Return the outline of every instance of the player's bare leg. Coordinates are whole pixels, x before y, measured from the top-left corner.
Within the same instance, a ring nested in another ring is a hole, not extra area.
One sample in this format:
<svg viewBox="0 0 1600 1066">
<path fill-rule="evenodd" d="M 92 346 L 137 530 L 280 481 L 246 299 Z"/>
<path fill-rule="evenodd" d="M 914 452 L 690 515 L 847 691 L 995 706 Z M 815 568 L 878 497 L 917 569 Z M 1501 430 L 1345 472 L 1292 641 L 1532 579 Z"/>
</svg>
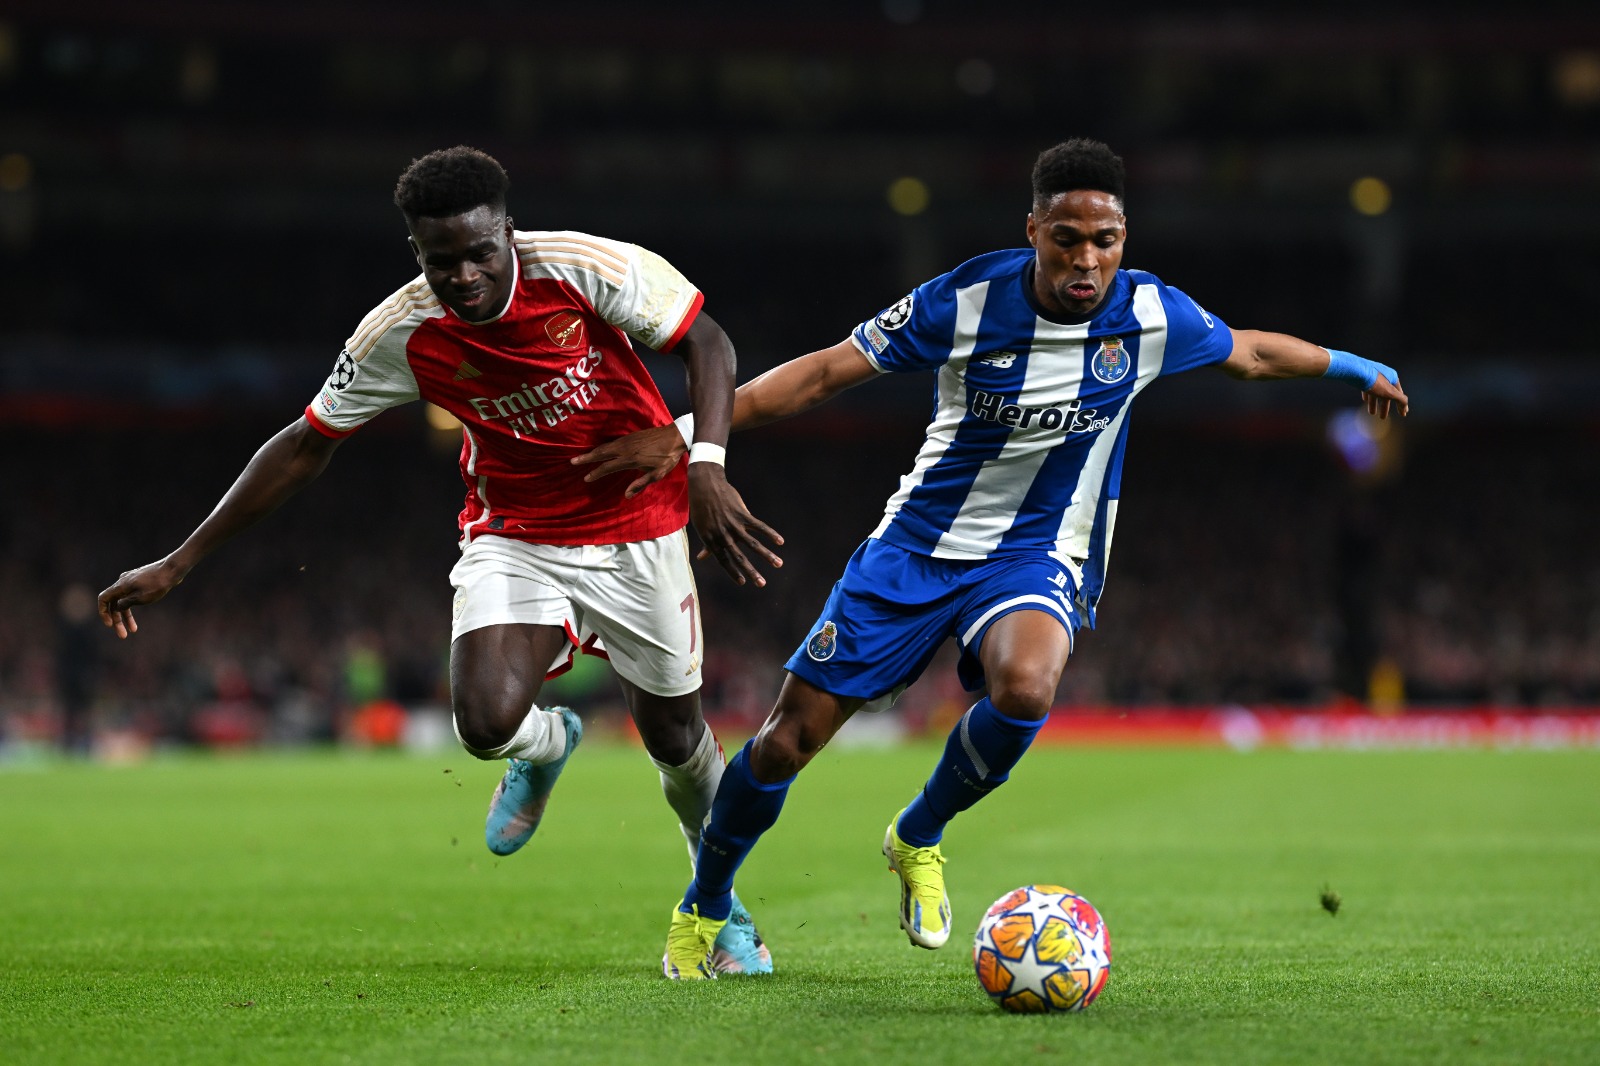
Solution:
<svg viewBox="0 0 1600 1066">
<path fill-rule="evenodd" d="M 701 832 L 724 774 L 723 750 L 701 715 L 699 691 L 668 698 L 651 693 L 619 678 L 639 734 L 660 775 L 664 796 L 677 815 L 693 862 L 698 854 Z M 703 927 L 712 940 L 709 950 L 711 971 L 721 973 L 771 973 L 772 958 L 745 906 L 733 895 L 726 925 Z"/>
<path fill-rule="evenodd" d="M 702 717 L 699 690 L 678 696 L 661 696 L 646 691 L 619 676 L 619 682 L 631 714 L 646 749 L 654 759 L 676 765 L 688 760 L 700 744 L 707 725 Z"/>
<path fill-rule="evenodd" d="M 751 743 L 750 754 L 751 770 L 757 780 L 768 784 L 791 779 L 812 760 L 848 720 L 866 701 L 858 698 L 842 697 L 824 691 L 792 673 L 787 675 L 773 710 Z"/>
<path fill-rule="evenodd" d="M 481 759 L 507 758 L 508 768 L 492 798 L 486 820 L 485 843 L 495 854 L 511 854 L 528 841 L 538 826 L 556 780 L 582 736 L 581 720 L 570 709 L 541 710 L 535 703 L 548 668 L 567 642 L 566 632 L 558 626 L 515 623 L 474 628 L 456 638 L 451 649 L 451 691 L 456 734 L 468 752 Z"/>
<path fill-rule="evenodd" d="M 942 870 L 945 861 L 940 844 L 945 824 L 1004 782 L 1048 715 L 1071 648 L 1071 637 L 1056 614 L 1036 610 L 1019 610 L 994 621 L 983 637 L 979 655 L 988 684 L 988 695 L 970 708 L 950 734 L 944 753 L 920 794 L 889 824 L 882 850 L 902 884 L 901 925 L 913 944 L 927 948 L 941 947 L 949 937 L 951 913 Z"/>
<path fill-rule="evenodd" d="M 991 625 L 984 637 L 979 656 L 988 682 L 988 697 L 1002 713 L 1012 718 L 1030 721 L 1042 721 L 1048 716 L 1071 649 L 1071 638 L 1058 617 L 1049 611 L 1019 610 L 1004 616 Z"/>
</svg>

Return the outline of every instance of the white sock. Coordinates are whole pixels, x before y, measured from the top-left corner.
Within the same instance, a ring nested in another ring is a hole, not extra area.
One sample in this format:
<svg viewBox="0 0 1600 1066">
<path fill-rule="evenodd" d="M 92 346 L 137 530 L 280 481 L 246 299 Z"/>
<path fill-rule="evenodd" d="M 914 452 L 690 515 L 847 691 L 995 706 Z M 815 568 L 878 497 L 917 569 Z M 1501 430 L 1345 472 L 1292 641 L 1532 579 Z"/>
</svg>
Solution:
<svg viewBox="0 0 1600 1066">
<path fill-rule="evenodd" d="M 685 763 L 679 766 L 672 766 L 651 758 L 660 773 L 662 789 L 666 799 L 679 818 L 680 826 L 688 846 L 692 870 L 697 857 L 701 829 L 708 817 L 725 765 L 724 754 L 712 731 L 706 726 L 693 754 Z"/>
<path fill-rule="evenodd" d="M 486 750 L 474 748 L 462 740 L 459 729 L 452 718 L 458 740 L 469 753 L 480 759 L 518 758 L 539 765 L 555 761 L 565 752 L 567 739 L 565 723 L 560 713 L 542 711 L 534 704 L 510 741 L 498 747 Z"/>
</svg>

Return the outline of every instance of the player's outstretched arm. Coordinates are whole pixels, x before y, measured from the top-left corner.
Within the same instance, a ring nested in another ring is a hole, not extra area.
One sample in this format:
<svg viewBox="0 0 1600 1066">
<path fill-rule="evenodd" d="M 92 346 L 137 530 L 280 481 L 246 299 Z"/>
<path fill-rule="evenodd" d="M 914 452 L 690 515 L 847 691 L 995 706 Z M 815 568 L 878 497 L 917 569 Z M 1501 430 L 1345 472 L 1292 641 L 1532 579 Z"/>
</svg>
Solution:
<svg viewBox="0 0 1600 1066">
<path fill-rule="evenodd" d="M 732 427 L 736 432 L 788 418 L 817 406 L 851 387 L 880 375 L 847 337 L 837 345 L 796 358 L 771 369 L 736 390 Z"/>
<path fill-rule="evenodd" d="M 1242 380 L 1267 380 L 1306 377 L 1325 377 L 1346 382 L 1360 389 L 1369 412 L 1386 419 L 1392 408 L 1402 416 L 1409 414 L 1409 400 L 1400 387 L 1397 372 L 1386 365 L 1343 351 L 1331 350 L 1285 334 L 1233 329 L 1234 350 L 1220 366 L 1229 375 Z"/>
<path fill-rule="evenodd" d="M 182 581 L 198 562 L 223 542 L 267 515 L 322 472 L 341 440 L 318 433 L 303 417 L 271 438 L 256 454 L 213 511 L 177 550 L 164 558 L 124 573 L 98 596 L 98 610 L 103 623 L 124 639 L 138 630 L 132 608 L 158 602 Z"/>
<path fill-rule="evenodd" d="M 685 360 L 694 420 L 693 442 L 688 470 L 690 519 L 703 545 L 700 557 L 712 556 L 740 586 L 750 581 L 761 587 L 767 582 L 753 561 L 758 558 L 773 567 L 782 567 L 782 560 L 762 542 L 762 537 L 776 547 L 784 542 L 781 536 L 750 513 L 736 489 L 727 481 L 723 459 L 733 404 L 735 361 L 733 345 L 719 325 L 702 310 L 674 351 Z"/>
<path fill-rule="evenodd" d="M 843 391 L 879 374 L 848 338 L 833 347 L 804 355 L 772 369 L 736 389 L 730 429 L 736 432 L 790 417 L 820 404 Z M 684 417 L 675 424 L 643 430 L 615 440 L 574 458 L 573 464 L 596 464 L 584 480 L 593 481 L 628 469 L 645 471 L 626 490 L 630 498 L 670 472 L 688 448 L 691 420 Z"/>
</svg>

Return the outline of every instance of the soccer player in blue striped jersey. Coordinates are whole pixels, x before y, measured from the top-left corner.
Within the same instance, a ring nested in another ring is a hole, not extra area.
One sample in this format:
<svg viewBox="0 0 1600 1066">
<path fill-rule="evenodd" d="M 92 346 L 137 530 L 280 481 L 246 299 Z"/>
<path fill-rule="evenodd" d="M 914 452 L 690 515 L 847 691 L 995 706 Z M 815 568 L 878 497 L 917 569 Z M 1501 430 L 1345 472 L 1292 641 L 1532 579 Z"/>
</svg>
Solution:
<svg viewBox="0 0 1600 1066">
<path fill-rule="evenodd" d="M 701 844 L 695 877 L 673 914 L 663 971 L 675 979 L 713 976 L 705 958 L 729 911 L 734 873 L 761 835 L 775 823 L 791 781 L 853 713 L 887 706 L 919 676 L 948 635 L 959 642 L 961 681 L 986 693 L 961 717 L 924 786 L 886 828 L 882 851 L 901 880 L 900 924 L 914 945 L 937 949 L 949 936 L 952 912 L 944 886 L 941 836 L 947 823 L 1005 782 L 1047 716 L 1079 627 L 1093 624 L 1113 537 L 1131 404 L 1158 377 L 1212 365 L 1241 380 L 1329 377 L 1354 385 L 1378 418 L 1409 409 L 1393 368 L 1282 334 L 1231 329 L 1184 293 L 1145 271 L 1121 269 L 1126 233 L 1123 163 L 1105 144 L 1080 138 L 1047 149 L 1035 163 L 1027 248 L 985 254 L 921 285 L 835 346 L 785 363 L 737 389 L 732 427 L 744 429 L 794 415 L 883 373 L 930 371 L 936 375 L 937 403 L 922 447 L 876 529 L 852 557 L 806 640 L 790 659 L 778 703 L 759 732 L 726 767 Z M 659 426 L 575 459 L 597 464 L 591 479 L 625 469 L 644 469 L 627 491 L 634 494 L 671 470 L 686 446 L 677 429 Z"/>
</svg>

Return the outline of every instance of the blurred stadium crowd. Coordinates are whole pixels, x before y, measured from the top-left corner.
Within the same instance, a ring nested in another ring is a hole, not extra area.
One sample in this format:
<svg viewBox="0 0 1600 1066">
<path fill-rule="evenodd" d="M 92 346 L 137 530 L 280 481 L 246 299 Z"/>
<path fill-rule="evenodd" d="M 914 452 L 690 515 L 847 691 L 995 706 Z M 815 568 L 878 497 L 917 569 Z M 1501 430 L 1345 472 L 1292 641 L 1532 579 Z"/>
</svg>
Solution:
<svg viewBox="0 0 1600 1066">
<path fill-rule="evenodd" d="M 415 273 L 388 190 L 411 157 L 452 142 L 483 146 L 507 164 L 519 226 L 588 230 L 652 247 L 698 283 L 741 352 L 741 377 L 829 343 L 916 283 L 976 253 L 1020 242 L 1034 153 L 1068 135 L 1102 136 L 1129 161 L 1129 265 L 1157 272 L 1236 327 L 1282 329 L 1399 366 L 1417 415 L 1386 435 L 1338 416 L 1351 397 L 1323 384 L 1241 386 L 1209 374 L 1163 382 L 1139 402 L 1101 627 L 1081 640 L 1060 695 L 1071 706 L 1203 704 L 1570 706 L 1600 701 L 1599 362 L 1586 308 L 1600 285 L 1600 15 L 1582 8 L 1456 14 L 1391 6 L 1325 15 L 1173 5 L 1086 23 L 1051 6 L 918 3 L 810 4 L 804 14 L 690 3 L 549 16 L 506 2 L 446 24 L 418 5 L 16 3 L 0 12 L 0 640 L 0 722 L 13 735 L 49 735 L 90 717 L 146 736 L 211 740 L 331 737 L 363 709 L 443 706 L 458 438 L 412 411 L 390 413 L 357 436 L 310 491 L 203 565 L 171 600 L 141 612 L 138 639 L 119 644 L 88 614 L 111 578 L 178 545 L 263 440 L 305 405 L 363 312 Z M 735 440 L 729 473 L 755 512 L 787 534 L 786 567 L 766 591 L 739 590 L 705 567 L 708 709 L 754 723 L 766 712 L 787 657 L 916 450 L 929 384 L 883 380 L 814 415 Z M 909 720 L 948 715 L 963 699 L 943 661 L 904 701 Z M 585 663 L 551 694 L 596 709 L 620 706 L 609 677 Z M 677 362 L 651 358 L 670 403 L 684 408 Z"/>
<path fill-rule="evenodd" d="M 1541 431 L 1527 442 L 1544 456 L 1537 466 L 1470 431 L 1412 431 L 1402 480 L 1362 488 L 1321 438 L 1296 431 L 1242 433 L 1155 424 L 1132 438 L 1112 573 L 1097 630 L 1083 634 L 1059 695 L 1064 705 L 1312 705 L 1369 697 L 1418 706 L 1568 707 L 1600 700 L 1600 549 L 1570 483 L 1600 484 L 1600 451 L 1591 432 Z M 452 459 L 416 424 L 383 432 L 376 423 L 344 448 L 325 477 L 261 527 L 221 550 L 166 602 L 141 610 L 138 638 L 118 643 L 91 615 L 90 594 L 120 570 L 179 542 L 249 456 L 259 434 L 181 429 L 84 435 L 6 433 L 0 470 L 19 501 L 0 533 L 0 711 L 17 729 L 44 730 L 69 702 L 148 736 L 215 741 L 330 737 L 364 706 L 392 701 L 409 708 L 446 705 L 449 584 L 459 489 Z M 845 416 L 750 434 L 735 442 L 731 472 L 753 510 L 786 534 L 785 567 L 765 590 L 739 589 L 706 563 L 699 569 L 707 638 L 707 708 L 754 727 L 771 707 L 785 658 L 802 639 L 838 570 L 870 527 L 920 434 L 915 422 L 851 434 Z M 965 707 L 947 653 L 903 702 L 912 727 Z M 552 685 L 550 698 L 620 713 L 619 693 L 599 660 L 586 660 Z M 28 458 L 46 446 L 54 462 L 44 467 Z"/>
</svg>

